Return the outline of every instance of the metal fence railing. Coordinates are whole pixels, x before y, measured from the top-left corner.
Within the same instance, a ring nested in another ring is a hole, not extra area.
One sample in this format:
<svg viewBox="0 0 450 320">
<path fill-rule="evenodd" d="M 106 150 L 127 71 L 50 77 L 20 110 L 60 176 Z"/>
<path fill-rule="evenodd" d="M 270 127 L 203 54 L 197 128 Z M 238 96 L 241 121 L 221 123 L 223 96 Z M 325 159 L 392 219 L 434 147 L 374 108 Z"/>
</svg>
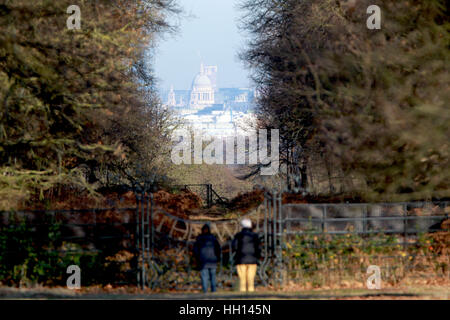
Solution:
<svg viewBox="0 0 450 320">
<path fill-rule="evenodd" d="M 220 196 L 213 188 L 212 184 L 185 184 L 183 185 L 177 185 L 173 187 L 177 189 L 190 191 L 196 194 L 201 198 L 203 202 L 205 207 L 209 208 L 216 204 L 226 204 L 228 200 L 224 197 Z"/>
<path fill-rule="evenodd" d="M 154 275 L 158 286 L 171 286 L 180 290 L 185 287 L 189 289 L 194 282 L 199 285 L 198 273 L 192 270 L 191 247 L 203 224 L 208 222 L 223 246 L 223 260 L 219 269 L 219 278 L 225 288 L 236 281 L 229 241 L 239 229 L 239 219 L 202 221 L 187 220 L 176 217 L 143 202 L 142 206 L 130 208 L 109 208 L 78 210 L 48 210 L 0 212 L 0 282 L 7 284 L 28 281 L 58 285 L 65 285 L 67 266 L 74 264 L 80 266 L 84 284 L 108 284 L 139 285 L 139 274 L 145 268 L 156 265 Z M 264 285 L 269 281 L 268 276 L 280 279 L 285 272 L 288 279 L 295 280 L 309 279 L 308 277 L 356 272 L 362 272 L 368 264 L 379 264 L 386 274 L 395 275 L 399 269 L 404 274 L 409 272 L 434 275 L 450 275 L 448 253 L 426 250 L 427 243 L 420 238 L 422 234 L 433 234 L 440 229 L 441 222 L 449 218 L 450 202 L 427 203 L 423 202 L 372 204 L 282 204 L 280 195 L 265 201 L 264 209 L 245 215 L 253 220 L 256 232 L 261 235 L 264 260 L 259 267 L 259 277 Z M 145 265 L 145 257 L 151 258 L 151 264 Z M 144 232 L 146 227 L 152 232 Z M 142 246 L 149 241 L 150 246 Z M 142 255 L 147 249 L 147 256 Z"/>
<path fill-rule="evenodd" d="M 284 222 L 286 235 L 291 235 L 307 233 L 345 234 L 349 233 L 368 234 L 380 233 L 409 235 L 424 232 L 431 232 L 439 230 L 441 221 L 448 219 L 450 211 L 450 202 L 412 202 L 408 203 L 353 204 L 287 204 L 283 205 L 283 209 L 282 218 Z"/>
<path fill-rule="evenodd" d="M 44 283 L 50 285 L 65 285 L 67 276 L 66 270 L 69 265 L 77 265 L 82 271 L 82 277 L 83 285 L 106 284 L 120 285 L 127 284 L 135 284 L 138 254 L 135 243 L 136 225 L 136 208 L 94 208 L 96 209 L 46 210 L 0 212 L 0 281 L 4 284 L 15 285 L 19 283 Z"/>
<path fill-rule="evenodd" d="M 316 281 L 325 279 L 339 281 L 345 278 L 365 277 L 366 268 L 371 264 L 379 265 L 384 278 L 392 282 L 408 277 L 428 278 L 433 277 L 450 279 L 450 261 L 448 236 L 434 237 L 438 231 L 442 231 L 442 222 L 449 219 L 450 202 L 438 202 L 379 203 L 373 204 L 283 204 L 279 221 L 283 230 L 277 235 L 283 247 L 283 267 L 286 274 L 286 279 L 294 281 Z"/>
</svg>

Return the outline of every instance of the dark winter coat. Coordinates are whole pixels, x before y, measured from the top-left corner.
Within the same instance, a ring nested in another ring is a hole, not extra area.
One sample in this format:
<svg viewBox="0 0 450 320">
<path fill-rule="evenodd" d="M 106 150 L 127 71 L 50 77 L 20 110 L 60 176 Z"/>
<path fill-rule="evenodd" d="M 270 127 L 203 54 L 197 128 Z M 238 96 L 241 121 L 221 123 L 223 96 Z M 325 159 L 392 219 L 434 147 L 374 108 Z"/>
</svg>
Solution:
<svg viewBox="0 0 450 320">
<path fill-rule="evenodd" d="M 249 229 L 245 228 L 242 231 L 236 234 L 232 244 L 235 255 L 235 264 L 256 264 L 260 258 L 261 253 L 260 248 L 260 241 L 258 235 Z"/>
<path fill-rule="evenodd" d="M 220 259 L 221 248 L 215 236 L 210 233 L 202 234 L 198 236 L 194 245 L 194 255 L 197 260 L 198 266 L 200 270 L 207 268 L 217 268 L 217 263 Z"/>
</svg>

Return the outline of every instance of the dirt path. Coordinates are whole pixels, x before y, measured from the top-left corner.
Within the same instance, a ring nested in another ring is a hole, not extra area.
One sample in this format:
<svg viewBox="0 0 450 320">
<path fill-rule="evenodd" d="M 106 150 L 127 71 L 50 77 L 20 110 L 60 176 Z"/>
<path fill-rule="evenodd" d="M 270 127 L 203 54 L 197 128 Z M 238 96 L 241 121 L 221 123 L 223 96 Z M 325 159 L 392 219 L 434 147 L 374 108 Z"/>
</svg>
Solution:
<svg viewBox="0 0 450 320">
<path fill-rule="evenodd" d="M 450 300 L 449 288 L 415 288 L 408 290 L 383 290 L 377 291 L 344 289 L 346 290 L 320 290 L 300 292 L 291 292 L 287 293 L 279 292 L 257 292 L 245 295 L 235 292 L 218 292 L 213 294 L 193 293 L 161 293 L 139 292 L 134 293 L 126 292 L 108 292 L 101 290 L 94 292 L 77 292 L 61 288 L 49 289 L 51 288 L 25 289 L 10 288 L 4 287 L 0 289 L 0 299 L 86 299 L 93 300 L 97 299 L 128 300 L 196 300 L 211 299 L 215 300 L 244 299 L 254 299 L 258 300 L 273 299 L 290 300 L 343 299 L 347 300 L 352 299 L 374 300 L 375 299 L 433 299 Z"/>
</svg>

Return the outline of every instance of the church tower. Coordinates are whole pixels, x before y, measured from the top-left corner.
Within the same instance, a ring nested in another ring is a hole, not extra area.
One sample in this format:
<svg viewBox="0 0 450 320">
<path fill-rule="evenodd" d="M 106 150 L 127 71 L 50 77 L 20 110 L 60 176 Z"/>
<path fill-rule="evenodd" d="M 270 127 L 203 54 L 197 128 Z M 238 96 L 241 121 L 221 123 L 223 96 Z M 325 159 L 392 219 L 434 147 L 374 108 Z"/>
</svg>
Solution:
<svg viewBox="0 0 450 320">
<path fill-rule="evenodd" d="M 168 95 L 168 100 L 167 104 L 170 106 L 174 106 L 176 105 L 176 101 L 175 96 L 173 85 L 171 85 L 170 91 Z"/>
</svg>

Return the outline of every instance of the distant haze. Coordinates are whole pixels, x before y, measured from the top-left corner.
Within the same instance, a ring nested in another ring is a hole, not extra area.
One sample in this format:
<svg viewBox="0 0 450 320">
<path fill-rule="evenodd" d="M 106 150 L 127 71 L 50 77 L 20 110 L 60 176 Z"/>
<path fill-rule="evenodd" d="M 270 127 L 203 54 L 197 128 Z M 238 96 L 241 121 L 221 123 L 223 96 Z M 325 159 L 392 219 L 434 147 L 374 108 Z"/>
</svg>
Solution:
<svg viewBox="0 0 450 320">
<path fill-rule="evenodd" d="M 179 0 L 179 4 L 184 8 L 184 15 L 189 15 L 193 17 L 184 17 L 179 20 L 179 32 L 173 36 L 169 36 L 159 41 L 154 60 L 154 72 L 159 81 L 160 90 L 166 90 L 173 84 L 175 89 L 189 89 L 194 76 L 199 72 L 200 62 L 203 61 L 205 65 L 218 65 L 218 87 L 247 87 L 249 83 L 247 71 L 237 57 L 238 51 L 244 47 L 244 37 L 236 26 L 241 13 L 237 8 L 238 1 L 234 0 Z"/>
</svg>

